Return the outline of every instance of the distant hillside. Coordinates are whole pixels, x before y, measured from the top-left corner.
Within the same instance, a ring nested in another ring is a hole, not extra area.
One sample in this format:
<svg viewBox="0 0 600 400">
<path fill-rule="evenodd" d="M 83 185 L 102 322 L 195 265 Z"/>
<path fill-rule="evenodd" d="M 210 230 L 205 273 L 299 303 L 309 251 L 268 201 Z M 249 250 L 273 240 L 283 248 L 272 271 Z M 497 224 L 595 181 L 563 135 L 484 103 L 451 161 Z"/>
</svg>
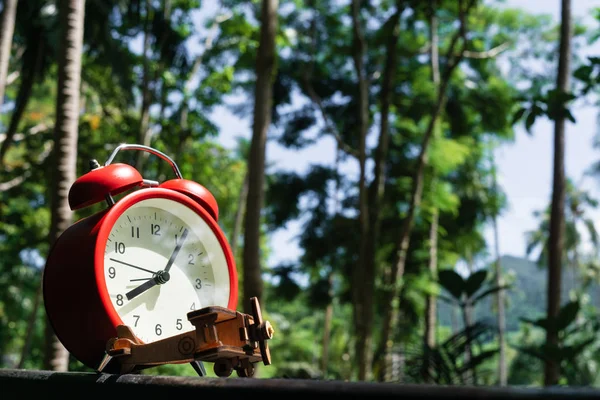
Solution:
<svg viewBox="0 0 600 400">
<path fill-rule="evenodd" d="M 520 318 L 525 317 L 535 319 L 546 314 L 546 297 L 547 271 L 545 267 L 541 267 L 528 259 L 511 256 L 503 256 L 501 260 L 502 268 L 505 273 L 514 274 L 514 286 L 507 293 L 506 321 L 508 330 L 514 331 L 520 328 Z M 479 305 L 475 311 L 475 320 L 484 320 L 495 321 L 493 296 Z M 568 291 L 575 287 L 573 273 L 570 269 L 563 272 L 561 301 L 568 301 Z M 448 326 L 452 325 L 451 311 L 448 305 L 439 301 L 439 311 L 440 323 Z M 595 305 L 600 306 L 600 290 L 596 284 L 590 292 L 591 299 Z M 462 317 L 456 312 L 456 319 L 462 328 Z"/>
</svg>

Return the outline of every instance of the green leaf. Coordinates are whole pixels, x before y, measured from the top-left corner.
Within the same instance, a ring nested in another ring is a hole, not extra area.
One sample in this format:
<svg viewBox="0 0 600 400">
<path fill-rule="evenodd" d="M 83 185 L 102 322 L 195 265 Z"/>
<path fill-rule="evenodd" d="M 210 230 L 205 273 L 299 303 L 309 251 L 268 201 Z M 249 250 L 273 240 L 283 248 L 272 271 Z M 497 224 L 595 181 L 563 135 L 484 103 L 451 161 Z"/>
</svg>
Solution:
<svg viewBox="0 0 600 400">
<path fill-rule="evenodd" d="M 522 107 L 518 109 L 513 116 L 512 122 L 513 124 L 518 122 L 523 116 L 527 110 L 525 107 Z"/>
<path fill-rule="evenodd" d="M 525 122 L 525 126 L 527 133 L 531 134 L 531 128 L 533 125 L 537 116 L 535 112 L 531 111 L 530 111 L 527 116 Z"/>
<path fill-rule="evenodd" d="M 554 344 L 544 343 L 540 346 L 543 356 L 548 360 L 553 360 L 560 363 L 564 358 L 565 360 L 565 355 L 562 349 L 558 346 Z"/>
<path fill-rule="evenodd" d="M 465 288 L 465 282 L 461 276 L 455 271 L 451 269 L 445 269 L 440 271 L 439 270 L 438 279 L 439 283 L 449 292 L 459 301 Z"/>
<path fill-rule="evenodd" d="M 590 219 L 586 219 L 585 218 L 584 223 L 586 226 L 588 233 L 590 236 L 590 240 L 592 244 L 596 247 L 599 245 L 598 233 L 595 227 L 595 222 Z"/>
<path fill-rule="evenodd" d="M 469 298 L 480 289 L 481 289 L 486 279 L 488 274 L 488 270 L 480 270 L 471 274 L 468 278 L 465 283 L 465 292 Z"/>
<path fill-rule="evenodd" d="M 514 345 L 514 344 L 510 346 L 517 350 L 521 353 L 534 357 L 540 360 L 545 360 L 546 357 L 542 349 L 537 345 L 522 346 L 516 345 Z"/>
<path fill-rule="evenodd" d="M 600 57 L 596 57 L 592 56 L 593 57 L 588 57 L 588 59 L 591 63 L 592 64 L 596 65 L 600 65 Z"/>
<path fill-rule="evenodd" d="M 584 82 L 589 82 L 590 78 L 590 76 L 593 70 L 593 66 L 591 65 L 584 65 L 578 68 L 577 68 L 573 74 L 575 78 Z"/>
<path fill-rule="evenodd" d="M 499 351 L 499 349 L 493 349 L 491 350 L 487 350 L 480 353 L 473 357 L 460 368 L 461 372 L 472 371 L 478 366 L 487 360 L 491 358 L 496 355 Z"/>
<path fill-rule="evenodd" d="M 436 137 L 432 141 L 428 150 L 428 155 L 431 165 L 441 174 L 446 174 L 456 169 L 459 165 L 463 164 L 472 149 L 472 144 L 467 140 L 460 141 L 442 137 Z"/>
<path fill-rule="evenodd" d="M 428 203 L 431 203 L 433 207 L 435 207 L 441 212 L 446 212 L 455 215 L 458 211 L 460 204 L 460 199 L 453 191 L 453 187 L 450 183 L 437 180 L 430 185 L 430 190 L 427 197 Z M 438 231 L 439 235 L 443 235 L 442 231 Z"/>
<path fill-rule="evenodd" d="M 510 285 L 504 285 L 500 286 L 496 286 L 489 289 L 485 291 L 471 300 L 472 305 L 477 303 L 477 302 L 491 294 L 495 293 L 501 290 L 508 289 L 512 286 Z"/>
<path fill-rule="evenodd" d="M 596 342 L 597 338 L 595 337 L 590 337 L 582 342 L 569 346 L 564 346 L 562 350 L 563 350 L 565 359 L 575 359 L 583 351 L 590 345 L 595 342 Z"/>
<path fill-rule="evenodd" d="M 519 319 L 523 322 L 528 323 L 543 329 L 547 330 L 549 325 L 548 320 L 547 318 L 541 318 L 534 320 L 527 318 L 523 317 Z"/>
<path fill-rule="evenodd" d="M 575 319 L 580 309 L 580 305 L 578 301 L 573 301 L 564 305 L 560 310 L 558 315 L 556 319 L 556 330 L 561 331 L 568 327 Z"/>
</svg>

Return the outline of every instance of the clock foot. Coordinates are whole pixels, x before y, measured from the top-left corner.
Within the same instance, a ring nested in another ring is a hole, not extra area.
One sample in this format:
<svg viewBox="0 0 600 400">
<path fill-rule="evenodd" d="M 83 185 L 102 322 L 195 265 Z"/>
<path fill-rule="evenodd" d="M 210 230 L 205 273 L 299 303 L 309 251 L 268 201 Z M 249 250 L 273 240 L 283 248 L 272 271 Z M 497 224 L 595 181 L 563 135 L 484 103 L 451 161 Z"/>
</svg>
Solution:
<svg viewBox="0 0 600 400">
<path fill-rule="evenodd" d="M 207 374 L 206 370 L 203 363 L 200 361 L 195 361 L 197 360 L 190 362 L 191 365 L 199 376 L 201 377 L 205 377 Z"/>
</svg>

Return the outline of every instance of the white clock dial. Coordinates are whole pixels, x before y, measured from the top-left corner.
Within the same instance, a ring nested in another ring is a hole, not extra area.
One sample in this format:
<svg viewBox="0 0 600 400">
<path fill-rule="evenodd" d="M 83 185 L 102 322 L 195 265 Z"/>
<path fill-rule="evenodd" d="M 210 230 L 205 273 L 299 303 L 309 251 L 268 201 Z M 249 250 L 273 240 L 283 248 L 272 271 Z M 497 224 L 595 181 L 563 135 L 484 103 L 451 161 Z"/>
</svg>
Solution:
<svg viewBox="0 0 600 400">
<path fill-rule="evenodd" d="M 152 198 L 139 202 L 125 210 L 115 223 L 108 237 L 104 259 L 104 273 L 108 294 L 115 309 L 125 324 L 129 326 L 142 341 L 148 343 L 194 329 L 187 319 L 187 312 L 213 305 L 227 307 L 230 293 L 229 271 L 225 255 L 217 236 L 201 216 L 181 203 L 163 198 Z"/>
</svg>

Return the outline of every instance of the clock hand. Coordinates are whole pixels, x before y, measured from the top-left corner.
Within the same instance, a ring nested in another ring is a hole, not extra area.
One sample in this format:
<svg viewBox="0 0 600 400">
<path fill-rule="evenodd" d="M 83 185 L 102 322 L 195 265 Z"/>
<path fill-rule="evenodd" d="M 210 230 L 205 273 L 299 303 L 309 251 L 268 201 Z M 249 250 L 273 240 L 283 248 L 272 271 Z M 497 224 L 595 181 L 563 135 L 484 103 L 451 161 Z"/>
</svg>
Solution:
<svg viewBox="0 0 600 400">
<path fill-rule="evenodd" d="M 130 300 L 157 285 L 163 284 L 167 282 L 170 278 L 169 272 L 163 271 L 159 271 L 150 279 L 146 282 L 126 293 L 127 300 Z"/>
<path fill-rule="evenodd" d="M 127 266 L 137 269 L 154 274 L 157 272 L 136 266 L 132 264 L 127 263 L 113 258 L 110 258 L 110 260 Z"/>
<path fill-rule="evenodd" d="M 168 273 L 183 244 L 186 238 L 188 233 L 189 232 L 186 228 L 183 232 L 181 237 L 178 241 L 176 246 L 169 260 L 168 261 L 164 271 Z"/>
<path fill-rule="evenodd" d="M 178 241 L 174 250 L 163 271 L 157 271 L 151 279 L 139 286 L 126 293 L 127 300 L 130 300 L 146 291 L 147 290 L 159 284 L 163 284 L 167 282 L 170 278 L 169 271 L 183 244 L 186 238 L 188 233 L 188 229 L 185 229 L 182 234 L 181 238 Z M 130 264 L 125 264 L 130 266 Z"/>
<path fill-rule="evenodd" d="M 158 284 L 158 282 L 153 278 L 139 286 L 126 293 L 127 300 L 131 300 L 142 293 Z"/>
</svg>

